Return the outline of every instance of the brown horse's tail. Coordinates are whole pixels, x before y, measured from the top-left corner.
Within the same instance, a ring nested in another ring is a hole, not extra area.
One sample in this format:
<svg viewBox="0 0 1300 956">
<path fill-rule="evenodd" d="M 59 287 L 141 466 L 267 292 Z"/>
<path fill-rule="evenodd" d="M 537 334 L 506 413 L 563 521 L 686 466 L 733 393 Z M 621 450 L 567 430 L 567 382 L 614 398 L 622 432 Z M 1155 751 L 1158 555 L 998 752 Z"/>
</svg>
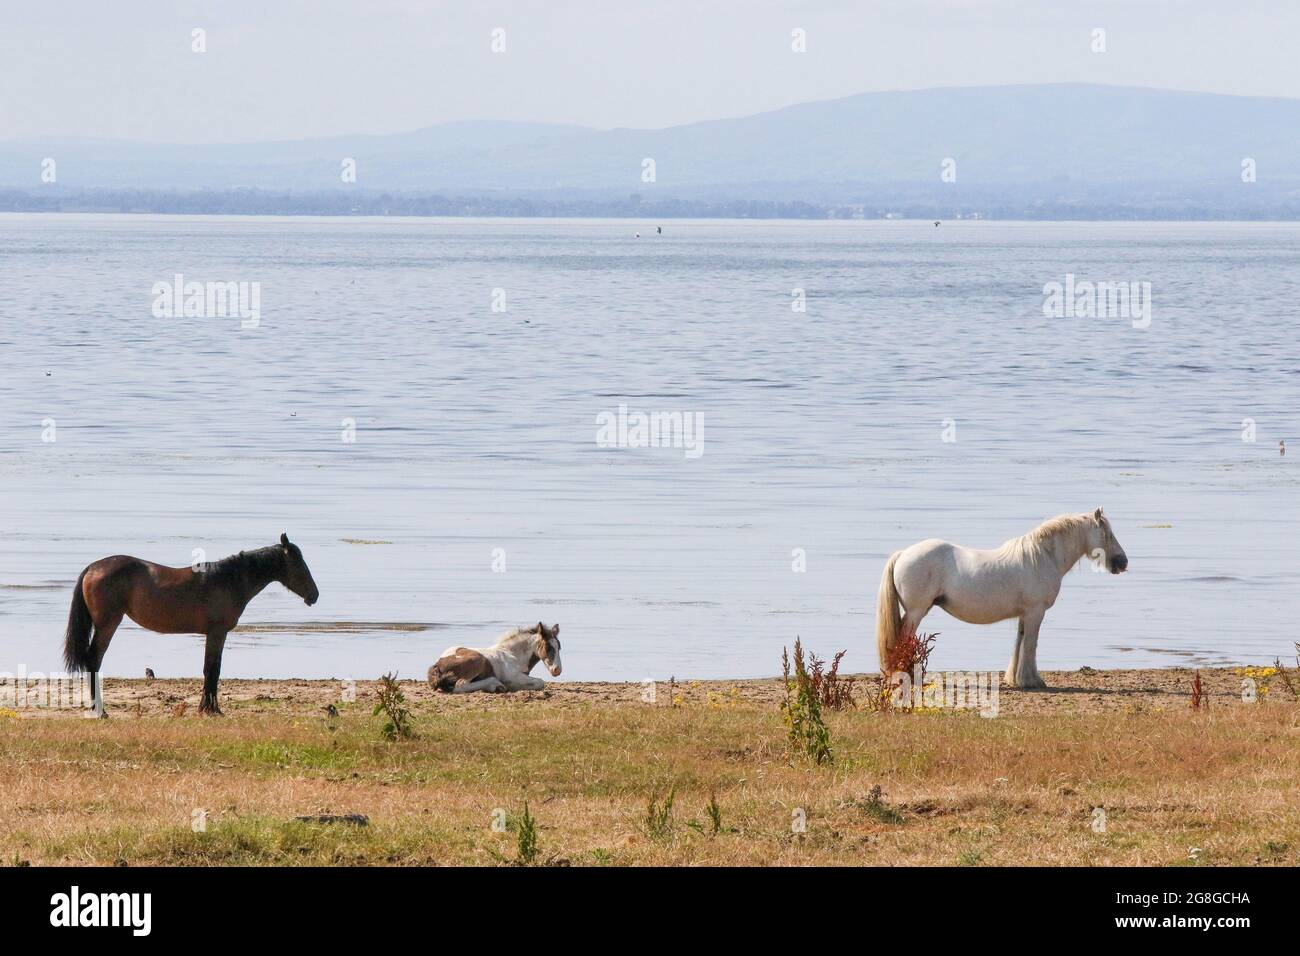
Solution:
<svg viewBox="0 0 1300 956">
<path fill-rule="evenodd" d="M 877 611 L 877 640 L 879 661 L 882 674 L 886 674 L 890 666 L 889 657 L 898 639 L 901 628 L 902 619 L 899 609 L 899 597 L 893 574 L 896 561 L 901 552 L 896 552 L 889 557 L 883 573 L 878 594 Z"/>
<path fill-rule="evenodd" d="M 64 664 L 70 672 L 90 671 L 93 666 L 91 643 L 93 620 L 83 593 L 82 580 L 86 572 L 83 570 L 76 583 L 70 609 L 64 644 Z"/>
</svg>

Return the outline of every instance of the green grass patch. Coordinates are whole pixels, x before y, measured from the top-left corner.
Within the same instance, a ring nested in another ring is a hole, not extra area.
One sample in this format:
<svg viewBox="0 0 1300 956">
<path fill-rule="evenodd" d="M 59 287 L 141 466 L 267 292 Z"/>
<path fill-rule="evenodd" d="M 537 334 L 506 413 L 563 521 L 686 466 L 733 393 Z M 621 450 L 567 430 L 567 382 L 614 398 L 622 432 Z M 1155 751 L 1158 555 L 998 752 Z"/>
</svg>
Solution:
<svg viewBox="0 0 1300 956">
<path fill-rule="evenodd" d="M 236 865 L 246 866 L 434 864 L 445 860 L 453 851 L 460 857 L 472 842 L 466 837 L 432 823 L 408 823 L 397 826 L 307 823 L 256 817 L 210 821 L 204 833 L 182 826 L 143 830 L 120 826 L 100 831 L 88 830 L 43 844 L 46 856 L 84 863 L 122 862 L 131 865 L 188 866 Z"/>
<path fill-rule="evenodd" d="M 360 764 L 360 754 L 350 748 L 329 743 L 311 743 L 276 741 L 241 741 L 218 745 L 211 750 L 211 757 L 215 760 L 253 768 L 276 769 L 293 768 L 315 770 L 352 770 Z"/>
</svg>

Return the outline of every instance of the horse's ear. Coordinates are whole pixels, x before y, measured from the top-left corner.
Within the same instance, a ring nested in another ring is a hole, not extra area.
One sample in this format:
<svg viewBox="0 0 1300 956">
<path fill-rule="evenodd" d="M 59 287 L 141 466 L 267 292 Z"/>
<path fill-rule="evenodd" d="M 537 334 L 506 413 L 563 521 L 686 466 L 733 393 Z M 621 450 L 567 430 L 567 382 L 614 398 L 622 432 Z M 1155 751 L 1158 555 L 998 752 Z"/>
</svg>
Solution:
<svg viewBox="0 0 1300 956">
<path fill-rule="evenodd" d="M 1095 519 L 1099 522 L 1103 519 L 1103 511 L 1101 507 L 1098 507 L 1094 514 Z"/>
<path fill-rule="evenodd" d="M 539 635 L 545 635 L 545 627 L 543 623 L 539 621 L 536 630 Z"/>
<path fill-rule="evenodd" d="M 282 533 L 280 537 L 280 545 L 287 547 L 290 543 L 286 533 Z"/>
<path fill-rule="evenodd" d="M 557 637 L 560 630 L 560 625 L 557 623 L 555 623 L 552 628 L 552 635 Z"/>
</svg>

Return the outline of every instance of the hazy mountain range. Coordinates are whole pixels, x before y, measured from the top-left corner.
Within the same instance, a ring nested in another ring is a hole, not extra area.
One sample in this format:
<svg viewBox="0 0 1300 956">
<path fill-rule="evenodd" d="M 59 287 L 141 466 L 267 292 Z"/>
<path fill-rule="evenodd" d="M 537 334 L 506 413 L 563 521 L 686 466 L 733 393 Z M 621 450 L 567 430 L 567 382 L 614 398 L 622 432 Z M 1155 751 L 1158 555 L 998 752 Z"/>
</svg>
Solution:
<svg viewBox="0 0 1300 956">
<path fill-rule="evenodd" d="M 264 195 L 257 209 L 241 210 L 230 191 L 271 193 L 292 206 L 313 197 L 336 212 L 406 207 L 417 196 L 502 203 L 547 206 L 658 203 L 665 209 L 723 203 L 807 204 L 814 210 L 859 206 L 867 216 L 895 208 L 927 215 L 964 210 L 991 215 L 1059 214 L 1060 209 L 1127 216 L 1300 217 L 1300 100 L 1066 84 L 869 93 L 743 117 L 649 130 L 483 121 L 449 123 L 407 133 L 277 142 L 193 146 L 79 139 L 0 141 L 0 184 L 9 200 L 66 203 L 99 192 L 148 194 L 156 205 L 158 194 L 225 193 L 229 211 L 267 211 Z M 42 160 L 56 160 L 57 183 L 41 183 Z M 340 175 L 345 158 L 356 161 L 356 183 L 345 183 Z M 1244 160 L 1253 160 L 1258 182 L 1243 183 Z M 654 182 L 642 180 L 646 159 L 654 161 Z"/>
</svg>

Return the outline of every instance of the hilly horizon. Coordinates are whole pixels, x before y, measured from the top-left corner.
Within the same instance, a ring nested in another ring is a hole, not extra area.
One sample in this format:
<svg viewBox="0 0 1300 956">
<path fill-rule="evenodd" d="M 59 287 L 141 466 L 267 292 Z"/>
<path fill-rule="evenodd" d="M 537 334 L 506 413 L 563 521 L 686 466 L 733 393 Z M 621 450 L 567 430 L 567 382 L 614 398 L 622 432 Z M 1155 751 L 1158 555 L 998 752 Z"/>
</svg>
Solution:
<svg viewBox="0 0 1300 956">
<path fill-rule="evenodd" d="M 0 142 L 0 186 L 36 194 L 80 190 L 204 191 L 243 190 L 351 194 L 392 193 L 500 197 L 640 198 L 646 200 L 748 200 L 859 203 L 890 196 L 963 201 L 1143 201 L 1165 203 L 1189 197 L 1216 203 L 1255 203 L 1300 198 L 1300 100 L 1084 84 L 1047 84 L 870 92 L 735 118 L 707 120 L 659 129 L 598 129 L 574 125 L 483 120 L 450 122 L 402 133 L 267 142 L 191 145 L 65 138 Z M 41 161 L 47 156 L 57 160 L 57 184 L 40 183 Z M 357 182 L 344 184 L 339 174 L 344 157 L 356 160 Z M 1259 178 L 1247 192 L 1241 165 L 1250 158 Z M 642 182 L 642 161 L 655 160 L 655 182 Z M 946 161 L 952 159 L 955 181 L 940 179 Z"/>
</svg>

